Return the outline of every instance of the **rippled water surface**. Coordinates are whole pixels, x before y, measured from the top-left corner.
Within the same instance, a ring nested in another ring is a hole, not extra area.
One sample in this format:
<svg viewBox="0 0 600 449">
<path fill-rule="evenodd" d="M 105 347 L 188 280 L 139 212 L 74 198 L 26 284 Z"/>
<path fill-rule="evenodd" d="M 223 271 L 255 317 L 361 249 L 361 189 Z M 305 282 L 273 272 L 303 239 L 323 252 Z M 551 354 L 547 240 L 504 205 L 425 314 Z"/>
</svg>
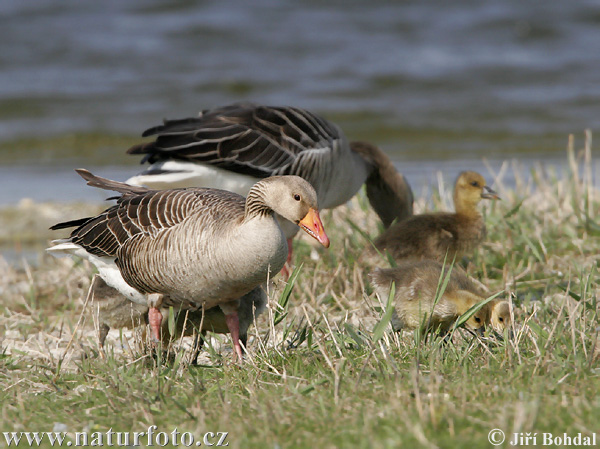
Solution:
<svg viewBox="0 0 600 449">
<path fill-rule="evenodd" d="M 117 136 L 130 140 L 165 117 L 178 118 L 195 114 L 201 109 L 242 100 L 307 107 L 339 123 L 351 138 L 369 139 L 381 145 L 415 182 L 437 169 L 481 166 L 482 158 L 562 159 L 568 134 L 597 128 L 600 112 L 600 1 L 483 1 L 468 0 L 419 2 L 355 1 L 208 1 L 198 2 L 37 0 L 33 2 L 8 1 L 0 3 L 0 170 L 4 195 L 0 202 L 31 194 L 19 190 L 26 179 L 34 192 L 69 197 L 79 180 L 71 174 L 72 167 L 109 165 L 104 174 L 115 173 L 124 178 L 139 168 L 122 153 L 128 146 L 115 143 L 94 145 L 65 145 L 71 136 L 87 143 L 91 136 Z M 55 186 L 70 175 L 67 188 Z"/>
</svg>

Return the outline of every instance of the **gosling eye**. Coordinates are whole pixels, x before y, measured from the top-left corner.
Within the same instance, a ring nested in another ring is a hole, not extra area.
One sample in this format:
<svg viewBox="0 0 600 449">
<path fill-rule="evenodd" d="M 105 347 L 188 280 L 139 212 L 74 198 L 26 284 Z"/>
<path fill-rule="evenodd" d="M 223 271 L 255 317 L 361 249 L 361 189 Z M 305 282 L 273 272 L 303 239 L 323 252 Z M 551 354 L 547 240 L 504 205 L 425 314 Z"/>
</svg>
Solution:
<svg viewBox="0 0 600 449">
<path fill-rule="evenodd" d="M 500 322 L 503 322 L 505 320 L 501 317 L 498 318 Z"/>
<path fill-rule="evenodd" d="M 301 200 L 301 196 L 298 194 L 294 194 L 294 196 L 293 196 L 296 201 L 300 201 Z"/>
<path fill-rule="evenodd" d="M 479 183 L 477 181 L 473 181 L 472 180 L 471 185 L 475 187 L 479 187 Z"/>
<path fill-rule="evenodd" d="M 478 323 L 482 322 L 480 321 L 482 320 L 478 317 L 475 317 L 475 321 Z"/>
</svg>

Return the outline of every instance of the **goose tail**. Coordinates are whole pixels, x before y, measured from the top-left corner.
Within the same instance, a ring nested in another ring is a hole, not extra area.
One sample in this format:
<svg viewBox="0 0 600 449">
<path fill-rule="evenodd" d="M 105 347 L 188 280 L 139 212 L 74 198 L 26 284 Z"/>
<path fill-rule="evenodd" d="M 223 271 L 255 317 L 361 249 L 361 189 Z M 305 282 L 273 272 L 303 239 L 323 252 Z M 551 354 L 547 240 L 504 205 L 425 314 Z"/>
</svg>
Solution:
<svg viewBox="0 0 600 449">
<path fill-rule="evenodd" d="M 124 183 L 107 179 L 105 178 L 94 175 L 86 169 L 76 169 L 75 171 L 85 180 L 87 181 L 87 185 L 106 190 L 115 191 L 124 194 L 142 194 L 150 191 L 146 187 L 134 186 Z"/>
</svg>

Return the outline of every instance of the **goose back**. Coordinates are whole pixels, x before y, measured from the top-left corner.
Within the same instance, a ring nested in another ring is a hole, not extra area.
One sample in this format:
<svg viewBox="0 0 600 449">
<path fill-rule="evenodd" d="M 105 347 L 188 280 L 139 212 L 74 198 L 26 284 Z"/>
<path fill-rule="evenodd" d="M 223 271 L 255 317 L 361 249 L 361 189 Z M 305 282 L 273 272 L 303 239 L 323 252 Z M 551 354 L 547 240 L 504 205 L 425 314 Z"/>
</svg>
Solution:
<svg viewBox="0 0 600 449">
<path fill-rule="evenodd" d="M 250 103 L 240 103 L 201 112 L 199 117 L 167 121 L 162 125 L 146 130 L 142 136 L 156 136 L 154 141 L 133 146 L 127 151 L 131 154 L 145 154 L 143 161 L 155 164 L 146 173 L 154 174 L 168 171 L 166 164 L 171 160 L 212 166 L 244 176 L 259 178 L 280 175 L 297 175 L 307 180 L 316 189 L 321 208 L 331 208 L 346 202 L 356 193 L 367 177 L 369 170 L 361 156 L 351 150 L 345 136 L 336 125 L 315 114 L 300 108 L 263 106 Z M 197 179 L 198 169 L 189 166 L 179 165 L 183 178 Z M 239 187 L 241 194 L 246 195 L 249 184 L 248 179 L 241 178 L 231 184 Z"/>
<path fill-rule="evenodd" d="M 351 150 L 360 155 L 369 166 L 369 174 L 366 180 L 366 193 L 371 205 L 381 220 L 386 229 L 390 227 L 395 220 L 401 221 L 413 215 L 413 207 L 414 199 L 412 190 L 405 177 L 397 171 L 389 157 L 378 147 L 367 142 L 355 141 L 350 143 Z"/>
</svg>

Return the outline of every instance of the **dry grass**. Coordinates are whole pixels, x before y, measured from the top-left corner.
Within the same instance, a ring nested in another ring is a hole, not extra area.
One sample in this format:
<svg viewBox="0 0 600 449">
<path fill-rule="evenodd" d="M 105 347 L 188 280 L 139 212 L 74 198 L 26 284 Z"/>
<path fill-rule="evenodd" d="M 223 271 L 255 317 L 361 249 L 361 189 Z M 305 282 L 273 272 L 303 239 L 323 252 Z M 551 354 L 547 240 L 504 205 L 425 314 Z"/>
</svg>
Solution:
<svg viewBox="0 0 600 449">
<path fill-rule="evenodd" d="M 169 432 L 175 427 L 198 436 L 208 431 L 229 431 L 229 447 L 396 447 L 401 444 L 423 447 L 484 447 L 489 430 L 497 427 L 507 432 L 594 433 L 600 408 L 598 370 L 598 256 L 600 249 L 596 219 L 600 193 L 591 186 L 591 143 L 582 151 L 568 150 L 568 168 L 560 178 L 540 167 L 527 176 L 507 164 L 517 179 L 516 189 L 505 189 L 501 172 L 494 181 L 504 201 L 484 206 L 489 240 L 468 263 L 469 274 L 514 304 L 514 336 L 478 338 L 460 331 L 450 344 L 417 335 L 372 332 L 381 317 L 381 304 L 372 294 L 366 275 L 372 267 L 360 258 L 368 240 L 380 231 L 363 195 L 323 217 L 333 245 L 329 251 L 317 248 L 305 237 L 296 242 L 296 264 L 301 267 L 288 305 L 279 310 L 286 286 L 278 277 L 270 287 L 270 309 L 250 331 L 250 355 L 243 369 L 229 363 L 231 349 L 227 338 L 216 336 L 202 360 L 212 367 L 187 367 L 187 352 L 176 346 L 166 363 L 158 363 L 146 353 L 140 332 L 110 332 L 108 358 L 99 358 L 93 312 L 83 307 L 92 270 L 87 264 L 41 257 L 35 266 L 0 263 L 0 366 L 0 411 L 3 430 L 52 430 L 54 423 L 65 424 L 67 431 L 102 430 L 144 431 L 152 423 Z M 450 179 L 433 197 L 435 208 L 450 208 Z M 418 199 L 416 209 L 422 211 L 426 200 Z M 285 317 L 274 327 L 273 320 L 284 313 Z"/>
</svg>

